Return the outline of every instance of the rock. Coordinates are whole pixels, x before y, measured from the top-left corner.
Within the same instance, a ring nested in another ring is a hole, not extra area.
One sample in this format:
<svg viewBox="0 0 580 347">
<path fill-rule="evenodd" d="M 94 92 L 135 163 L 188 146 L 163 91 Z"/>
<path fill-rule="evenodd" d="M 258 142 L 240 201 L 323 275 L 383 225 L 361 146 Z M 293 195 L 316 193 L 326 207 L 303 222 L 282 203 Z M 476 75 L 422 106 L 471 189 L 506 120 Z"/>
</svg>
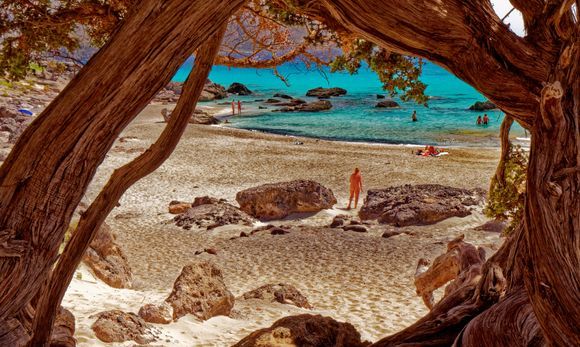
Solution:
<svg viewBox="0 0 580 347">
<path fill-rule="evenodd" d="M 52 332 L 51 336 L 50 347 L 76 347 L 76 339 L 74 338 L 75 328 L 75 318 L 73 314 L 68 310 L 60 306 L 54 323 Z"/>
<path fill-rule="evenodd" d="M 261 110 L 265 109 L 268 109 L 268 107 L 262 106 L 258 106 L 258 109 L 263 109 Z"/>
<path fill-rule="evenodd" d="M 285 102 L 281 102 L 274 104 L 274 106 L 283 107 L 291 107 L 298 106 L 306 104 L 306 101 L 301 99 L 292 99 L 292 100 Z"/>
<path fill-rule="evenodd" d="M 305 296 L 301 293 L 294 286 L 286 284 L 267 284 L 242 295 L 242 299 L 258 299 L 292 305 L 302 308 L 311 309 L 312 307 Z"/>
<path fill-rule="evenodd" d="M 204 88 L 199 100 L 200 101 L 210 101 L 223 99 L 229 96 L 225 88 L 219 84 L 213 83 L 209 80 L 207 80 L 204 86 Z"/>
<path fill-rule="evenodd" d="M 314 89 L 308 90 L 306 96 L 313 97 L 324 98 L 328 98 L 336 96 L 346 95 L 348 91 L 342 88 L 325 88 L 319 87 Z"/>
<path fill-rule="evenodd" d="M 347 225 L 349 226 L 344 226 L 343 229 L 345 231 L 352 231 L 361 233 L 365 233 L 369 231 L 367 229 L 365 226 L 359 225 Z"/>
<path fill-rule="evenodd" d="M 204 111 L 199 109 L 196 109 L 189 120 L 189 124 L 195 124 L 208 125 L 219 124 L 219 120 L 215 117 Z M 165 108 L 160 110 L 165 122 L 169 122 L 171 115 L 173 111 L 169 110 Z"/>
<path fill-rule="evenodd" d="M 32 122 L 33 118 L 29 116 L 24 116 L 20 114 L 16 108 L 8 106 L 0 106 L 0 131 L 8 133 L 8 143 L 14 144 L 18 139 L 31 122 Z"/>
<path fill-rule="evenodd" d="M 479 101 L 469 107 L 469 110 L 474 111 L 485 111 L 490 110 L 497 109 L 497 106 L 493 103 L 489 101 L 487 101 L 481 102 Z"/>
<path fill-rule="evenodd" d="M 275 227 L 271 229 L 270 230 L 271 235 L 284 235 L 289 233 L 289 231 L 285 229 L 279 227 Z"/>
<path fill-rule="evenodd" d="M 399 227 L 413 225 L 424 225 L 433 224 L 451 217 L 464 217 L 471 214 L 468 206 L 482 202 L 485 194 L 480 190 L 470 190 L 438 185 L 405 185 L 390 188 L 369 190 L 365 199 L 364 204 L 359 213 L 359 217 L 364 220 L 378 219 L 380 223 L 390 224 Z"/>
<path fill-rule="evenodd" d="M 107 343 L 119 343 L 132 340 L 140 344 L 147 344 L 156 340 L 153 334 L 152 327 L 141 318 L 133 313 L 128 313 L 118 310 L 111 310 L 97 314 L 97 319 L 91 327 L 98 339 Z"/>
<path fill-rule="evenodd" d="M 202 197 L 195 200 L 191 207 L 181 214 L 177 215 L 174 219 L 177 226 L 182 227 L 187 230 L 195 226 L 209 230 L 225 225 L 238 224 L 250 226 L 255 222 L 255 219 L 238 208 L 222 200 L 206 197 Z"/>
<path fill-rule="evenodd" d="M 271 98 L 267 100 L 263 103 L 272 104 L 276 104 L 281 102 L 281 101 L 277 99 L 273 99 Z"/>
<path fill-rule="evenodd" d="M 165 302 L 160 305 L 147 304 L 140 308 L 138 315 L 146 322 L 150 323 L 159 324 L 170 324 L 173 320 L 173 307 Z"/>
<path fill-rule="evenodd" d="M 345 220 L 347 216 L 342 215 L 338 215 L 334 217 L 333 220 L 330 225 L 330 228 L 335 228 L 343 226 L 345 222 Z"/>
<path fill-rule="evenodd" d="M 190 313 L 201 320 L 206 320 L 216 316 L 222 315 L 229 316 L 234 305 L 234 297 L 227 288 L 224 282 L 221 270 L 215 265 L 209 262 L 197 262 L 184 267 L 180 275 L 175 281 L 172 292 L 166 300 L 173 308 L 173 318 L 176 320 Z"/>
<path fill-rule="evenodd" d="M 378 103 L 377 104 L 375 107 L 378 108 L 396 108 L 401 106 L 396 102 L 393 100 L 386 100 Z"/>
<path fill-rule="evenodd" d="M 185 212 L 190 208 L 192 207 L 192 204 L 178 201 L 171 201 L 169 204 L 169 213 L 172 214 L 181 214 Z"/>
<path fill-rule="evenodd" d="M 291 100 L 294 99 L 292 96 L 285 94 L 277 93 L 273 95 L 274 98 L 278 98 Z"/>
<path fill-rule="evenodd" d="M 218 251 L 216 249 L 212 248 L 205 248 L 204 251 L 205 252 L 212 255 L 217 255 Z"/>
<path fill-rule="evenodd" d="M 116 288 L 131 288 L 133 279 L 131 268 L 124 253 L 115 242 L 115 236 L 108 225 L 104 223 L 98 231 L 86 252 L 83 258 L 84 263 L 88 265 L 95 275 L 98 278 L 110 286 Z"/>
<path fill-rule="evenodd" d="M 378 99 L 385 99 L 386 98 L 385 95 L 377 94 L 376 97 Z"/>
<path fill-rule="evenodd" d="M 506 229 L 508 225 L 508 221 L 494 219 L 494 220 L 489 221 L 480 226 L 476 227 L 475 230 L 479 231 L 483 231 L 501 233 Z"/>
<path fill-rule="evenodd" d="M 234 347 L 286 347 L 297 346 L 320 347 L 363 347 L 371 344 L 368 342 L 362 342 L 360 334 L 350 323 L 341 323 L 331 318 L 318 315 L 303 314 L 303 315 L 292 316 L 283 318 L 275 322 L 271 327 L 259 330 L 252 333 L 233 346 Z"/>
<path fill-rule="evenodd" d="M 395 231 L 385 231 L 382 235 L 383 238 L 388 238 L 399 235 L 400 234 L 402 233 Z"/>
<path fill-rule="evenodd" d="M 234 83 L 233 83 L 228 87 L 227 92 L 230 93 L 239 95 L 244 96 L 253 94 L 251 90 L 249 89 L 243 84 L 236 82 Z"/>
<path fill-rule="evenodd" d="M 332 104 L 326 100 L 321 100 L 315 102 L 298 104 L 294 106 L 285 106 L 275 111 L 279 112 L 318 112 L 328 110 L 332 108 Z"/>
<path fill-rule="evenodd" d="M 331 190 L 313 181 L 303 180 L 296 180 L 294 181 L 268 184 L 248 189 L 237 193 L 236 199 L 240 206 L 241 210 L 259 219 L 266 220 L 280 219 L 294 213 L 317 212 L 331 207 L 338 202 Z"/>
</svg>

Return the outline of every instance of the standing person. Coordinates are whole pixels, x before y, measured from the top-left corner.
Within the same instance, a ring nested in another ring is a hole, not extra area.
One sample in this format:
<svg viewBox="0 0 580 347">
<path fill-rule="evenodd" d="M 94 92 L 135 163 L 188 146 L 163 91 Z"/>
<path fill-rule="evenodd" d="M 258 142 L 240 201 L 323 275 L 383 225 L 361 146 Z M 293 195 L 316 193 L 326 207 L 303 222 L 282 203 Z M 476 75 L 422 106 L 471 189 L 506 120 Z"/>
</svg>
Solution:
<svg viewBox="0 0 580 347">
<path fill-rule="evenodd" d="M 349 203 L 347 209 L 351 210 L 351 204 L 354 196 L 355 202 L 354 206 L 355 210 L 357 207 L 360 193 L 362 190 L 362 176 L 360 171 L 359 168 L 355 168 L 355 169 L 352 175 L 351 173 L 350 180 L 350 192 Z"/>
<path fill-rule="evenodd" d="M 488 125 L 489 121 L 489 118 L 487 114 L 484 114 L 483 121 L 483 125 Z"/>
<path fill-rule="evenodd" d="M 238 100 L 238 114 L 241 115 L 242 111 L 242 104 L 240 100 Z"/>
<path fill-rule="evenodd" d="M 482 117 L 480 116 L 478 116 L 476 124 L 479 126 L 482 125 Z"/>
<path fill-rule="evenodd" d="M 418 120 L 416 110 L 414 110 L 412 116 L 412 120 L 413 122 L 417 122 Z"/>
<path fill-rule="evenodd" d="M 236 101 L 232 100 L 232 115 L 235 115 L 235 102 Z"/>
</svg>

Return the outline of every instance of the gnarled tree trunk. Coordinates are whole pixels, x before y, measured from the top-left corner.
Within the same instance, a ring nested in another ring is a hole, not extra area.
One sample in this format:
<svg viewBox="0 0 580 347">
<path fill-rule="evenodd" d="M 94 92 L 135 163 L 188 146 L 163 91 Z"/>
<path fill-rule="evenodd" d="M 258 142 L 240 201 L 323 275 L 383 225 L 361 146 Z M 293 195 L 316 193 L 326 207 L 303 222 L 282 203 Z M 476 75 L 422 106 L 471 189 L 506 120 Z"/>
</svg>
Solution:
<svg viewBox="0 0 580 347">
<path fill-rule="evenodd" d="M 171 0 L 167 1 L 145 0 L 137 5 L 133 12 L 107 43 L 91 60 L 23 134 L 0 170 L 0 239 L 3 245 L 0 256 L 0 345 L 19 345 L 23 343 L 23 333 L 28 331 L 17 318 L 43 285 L 57 257 L 57 252 L 74 210 L 80 201 L 97 168 L 121 131 L 147 104 L 158 91 L 167 84 L 183 62 L 204 42 L 217 31 L 242 4 L 243 0 L 228 1 L 222 0 L 209 2 L 200 0 L 185 1 Z"/>
</svg>

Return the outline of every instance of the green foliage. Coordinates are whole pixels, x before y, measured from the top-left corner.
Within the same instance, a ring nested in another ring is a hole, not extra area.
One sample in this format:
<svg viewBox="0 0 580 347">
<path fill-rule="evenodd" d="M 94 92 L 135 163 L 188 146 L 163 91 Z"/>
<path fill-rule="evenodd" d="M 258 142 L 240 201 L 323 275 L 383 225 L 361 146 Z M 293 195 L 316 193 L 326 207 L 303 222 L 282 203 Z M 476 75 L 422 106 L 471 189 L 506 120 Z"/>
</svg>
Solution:
<svg viewBox="0 0 580 347">
<path fill-rule="evenodd" d="M 492 179 L 487 206 L 485 207 L 484 212 L 487 217 L 511 221 L 505 231 L 506 234 L 510 234 L 518 226 L 522 219 L 524 208 L 526 189 L 526 177 L 528 161 L 528 156 L 526 152 L 519 146 L 511 146 L 505 164 L 504 178 L 505 184 L 500 184 L 495 175 Z"/>
<path fill-rule="evenodd" d="M 426 85 L 420 81 L 420 76 L 422 71 L 423 63 L 421 59 L 404 56 L 396 53 L 392 53 L 378 47 L 372 43 L 361 39 L 354 41 L 351 49 L 346 53 L 339 56 L 331 63 L 331 72 L 342 71 L 346 71 L 352 74 L 356 74 L 365 61 L 372 71 L 376 72 L 380 80 L 383 84 L 383 89 L 387 91 L 391 97 L 401 93 L 401 99 L 404 101 L 414 101 L 420 104 L 426 105 L 428 99 L 425 93 Z"/>
</svg>

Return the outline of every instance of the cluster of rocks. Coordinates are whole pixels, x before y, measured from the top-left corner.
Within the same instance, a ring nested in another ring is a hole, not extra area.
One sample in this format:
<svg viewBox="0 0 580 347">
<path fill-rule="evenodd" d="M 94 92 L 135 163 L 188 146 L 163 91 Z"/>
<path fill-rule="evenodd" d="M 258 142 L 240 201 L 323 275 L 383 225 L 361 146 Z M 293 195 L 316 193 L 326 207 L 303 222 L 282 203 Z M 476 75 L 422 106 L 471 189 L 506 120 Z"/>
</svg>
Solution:
<svg viewBox="0 0 580 347">
<path fill-rule="evenodd" d="M 189 121 L 190 124 L 195 124 L 208 125 L 219 124 L 219 120 L 215 117 L 207 112 L 199 109 L 196 109 L 191 117 Z M 163 117 L 165 122 L 169 122 L 171 115 L 173 111 L 165 108 L 161 110 L 161 114 Z"/>
<path fill-rule="evenodd" d="M 490 110 L 497 109 L 497 106 L 493 103 L 489 101 L 485 101 L 483 102 L 479 101 L 469 107 L 469 110 L 474 111 L 485 111 Z"/>
<path fill-rule="evenodd" d="M 83 258 L 83 262 L 92 270 L 95 276 L 110 286 L 116 288 L 131 288 L 133 280 L 132 270 L 124 253 L 116 242 L 116 237 L 109 226 L 104 222 L 97 232 L 94 238 L 86 252 Z"/>
<path fill-rule="evenodd" d="M 16 108 L 9 106 L 4 106 L 0 105 L 0 142 L 10 144 L 14 144 L 23 132 L 26 127 L 32 122 L 33 118 L 30 116 L 25 115 L 19 112 Z"/>
<path fill-rule="evenodd" d="M 363 220 L 370 220 L 377 219 L 380 223 L 389 224 L 400 227 L 414 225 L 426 225 L 436 223 L 451 217 L 464 217 L 471 214 L 471 207 L 478 205 L 484 201 L 485 192 L 479 189 L 471 190 L 431 184 L 427 185 L 408 185 L 379 189 L 369 190 L 365 199 L 364 204 L 359 213 L 359 217 Z"/>
<path fill-rule="evenodd" d="M 243 84 L 242 83 L 234 82 L 227 88 L 227 92 L 233 94 L 235 94 L 241 96 L 246 96 L 251 95 L 254 93 L 252 91 Z"/>
<path fill-rule="evenodd" d="M 286 103 L 280 103 L 276 106 L 288 105 L 281 108 L 275 111 L 282 112 L 319 112 L 328 110 L 333 107 L 330 101 L 324 100 L 317 101 L 308 103 L 305 102 L 296 104 Z M 297 100 L 299 99 L 294 99 Z"/>
<path fill-rule="evenodd" d="M 329 227 L 332 228 L 339 228 L 345 231 L 351 231 L 355 232 L 364 233 L 368 232 L 368 223 L 364 222 L 364 223 L 347 215 L 336 215 L 333 219 Z"/>
<path fill-rule="evenodd" d="M 225 225 L 236 224 L 251 226 L 256 220 L 245 212 L 223 200 L 207 197 L 196 198 L 189 208 L 187 203 L 173 201 L 170 205 L 170 212 L 180 212 L 174 219 L 176 225 L 188 230 L 195 226 L 201 228 L 205 228 L 209 230 Z"/>
<path fill-rule="evenodd" d="M 335 87 L 331 88 L 325 88 L 319 87 L 307 91 L 307 92 L 306 96 L 311 97 L 316 97 L 320 99 L 327 99 L 333 97 L 341 96 L 347 94 L 347 90 L 340 88 Z"/>
<path fill-rule="evenodd" d="M 284 218 L 294 213 L 311 213 L 331 208 L 337 201 L 332 191 L 318 183 L 313 181 L 303 180 L 295 180 L 295 181 L 267 184 L 237 192 L 236 198 L 241 210 L 252 216 L 262 220 L 271 220 Z"/>
<path fill-rule="evenodd" d="M 251 299 L 255 299 L 264 300 L 272 302 L 277 302 L 283 304 L 293 305 L 302 308 L 309 309 L 313 308 L 305 296 L 295 287 L 293 285 L 283 284 L 267 284 L 242 295 L 242 298 L 246 300 Z"/>
<path fill-rule="evenodd" d="M 176 103 L 178 100 L 183 88 L 183 83 L 179 82 L 170 82 L 167 86 L 160 91 L 154 98 L 152 101 L 165 104 L 168 103 Z M 228 93 L 225 87 L 207 80 L 204 86 L 204 88 L 199 98 L 199 101 L 211 101 L 223 99 L 228 97 Z"/>
</svg>

